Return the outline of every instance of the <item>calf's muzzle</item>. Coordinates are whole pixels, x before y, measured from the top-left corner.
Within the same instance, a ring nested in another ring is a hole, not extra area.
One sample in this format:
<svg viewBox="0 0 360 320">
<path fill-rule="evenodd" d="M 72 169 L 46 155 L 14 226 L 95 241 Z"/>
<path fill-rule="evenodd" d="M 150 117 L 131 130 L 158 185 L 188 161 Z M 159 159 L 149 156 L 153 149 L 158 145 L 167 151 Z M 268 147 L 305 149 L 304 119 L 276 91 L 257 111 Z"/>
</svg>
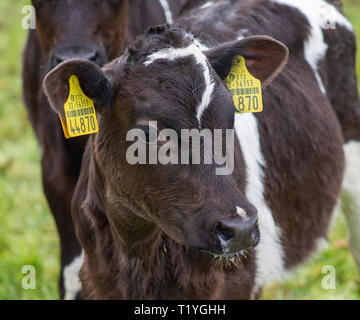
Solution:
<svg viewBox="0 0 360 320">
<path fill-rule="evenodd" d="M 250 204 L 247 204 L 243 210 L 239 207 L 226 208 L 228 209 L 221 208 L 205 209 L 197 215 L 194 220 L 187 221 L 184 225 L 184 234 L 186 243 L 191 247 L 196 248 L 215 256 L 221 256 L 230 257 L 247 249 L 253 248 L 259 243 L 260 237 L 257 212 L 256 208 Z"/>
<path fill-rule="evenodd" d="M 259 241 L 258 217 L 254 215 L 250 217 L 238 217 L 234 219 L 224 220 L 217 222 L 214 227 L 214 231 L 216 236 L 220 243 L 222 249 L 222 253 L 226 254 L 230 253 L 234 253 L 250 248 L 255 247 Z"/>
<path fill-rule="evenodd" d="M 99 45 L 95 43 L 90 42 L 72 41 L 71 43 L 56 45 L 51 52 L 49 62 L 49 70 L 51 70 L 61 63 L 70 59 L 78 58 L 90 61 L 96 64 L 101 67 L 108 62 L 108 58 L 106 53 L 103 48 Z"/>
</svg>

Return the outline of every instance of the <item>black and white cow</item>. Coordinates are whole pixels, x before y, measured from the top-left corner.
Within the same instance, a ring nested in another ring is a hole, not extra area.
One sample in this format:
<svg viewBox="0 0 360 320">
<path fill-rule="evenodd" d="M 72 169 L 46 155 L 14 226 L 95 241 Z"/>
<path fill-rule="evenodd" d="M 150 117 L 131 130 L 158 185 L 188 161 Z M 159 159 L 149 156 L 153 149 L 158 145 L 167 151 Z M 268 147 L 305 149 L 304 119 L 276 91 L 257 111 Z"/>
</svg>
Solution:
<svg viewBox="0 0 360 320">
<path fill-rule="evenodd" d="M 311 69 L 321 91 L 328 99 L 335 111 L 341 125 L 345 142 L 346 166 L 344 182 L 344 193 L 351 207 L 343 210 L 348 223 L 349 233 L 349 246 L 360 271 L 360 184 L 357 178 L 360 173 L 360 144 L 355 141 L 360 141 L 360 104 L 355 66 L 356 52 L 356 46 L 355 35 L 351 24 L 341 11 L 340 1 L 310 0 L 255 0 L 253 1 L 241 1 L 244 6 L 244 13 L 235 21 L 236 27 L 232 31 L 232 38 L 240 39 L 244 37 L 259 34 L 265 34 L 281 41 L 288 46 L 291 54 L 301 55 Z M 197 33 L 197 28 L 201 29 L 203 24 L 207 23 L 214 33 L 220 33 L 226 31 L 222 17 L 233 14 L 231 10 L 229 12 L 224 1 L 208 1 L 186 19 L 193 19 L 195 14 L 198 20 L 192 32 Z M 214 21 L 213 11 L 217 11 L 217 17 Z M 340 201 L 339 208 L 343 206 Z"/>
</svg>

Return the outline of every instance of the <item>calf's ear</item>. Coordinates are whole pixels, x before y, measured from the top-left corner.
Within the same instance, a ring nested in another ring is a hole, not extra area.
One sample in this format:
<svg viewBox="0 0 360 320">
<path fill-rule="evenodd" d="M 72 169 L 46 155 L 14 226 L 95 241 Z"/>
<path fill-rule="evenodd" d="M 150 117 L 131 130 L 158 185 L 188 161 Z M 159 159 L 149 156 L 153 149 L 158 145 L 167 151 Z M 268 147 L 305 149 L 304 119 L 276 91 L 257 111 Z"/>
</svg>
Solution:
<svg viewBox="0 0 360 320">
<path fill-rule="evenodd" d="M 74 75 L 78 77 L 81 89 L 87 96 L 93 100 L 96 108 L 99 112 L 103 108 L 111 105 L 113 96 L 113 86 L 111 81 L 97 65 L 89 61 L 81 59 L 70 59 L 60 64 L 45 76 L 43 83 L 43 88 L 52 108 L 64 118 L 64 105 L 69 95 L 69 80 L 72 75 Z"/>
<path fill-rule="evenodd" d="M 287 61 L 289 53 L 288 48 L 280 42 L 268 36 L 250 36 L 238 41 L 225 44 L 210 50 L 204 52 L 216 73 L 224 80 L 226 78 L 230 71 L 234 57 L 241 55 L 245 58 L 247 70 L 256 78 L 260 80 L 263 86 L 268 85 L 281 71 L 284 67 Z"/>
</svg>

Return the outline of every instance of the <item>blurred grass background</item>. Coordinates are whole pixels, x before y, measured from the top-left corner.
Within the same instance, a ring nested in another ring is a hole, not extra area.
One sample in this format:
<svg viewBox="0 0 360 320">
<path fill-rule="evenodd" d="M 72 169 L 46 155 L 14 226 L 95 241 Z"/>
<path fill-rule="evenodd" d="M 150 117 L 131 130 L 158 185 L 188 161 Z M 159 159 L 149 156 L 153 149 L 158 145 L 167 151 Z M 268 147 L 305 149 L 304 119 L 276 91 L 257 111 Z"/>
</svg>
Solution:
<svg viewBox="0 0 360 320">
<path fill-rule="evenodd" d="M 22 103 L 21 92 L 21 55 L 27 32 L 21 28 L 21 7 L 29 1 L 21 0 L 0 0 L 0 7 L 0 299 L 58 299 L 57 280 L 59 269 L 58 257 L 59 249 L 57 234 L 53 220 L 42 191 L 40 168 L 40 151 L 33 132 L 27 119 L 27 115 Z M 347 248 L 347 236 L 344 216 L 339 214 L 330 234 L 330 244 L 328 249 L 322 251 L 314 258 L 303 266 L 288 280 L 268 287 L 264 292 L 263 299 L 360 299 L 360 284 L 357 278 L 356 267 Z M 360 0 L 344 0 L 344 10 L 353 24 L 358 37 L 358 45 L 360 49 Z M 321 285 L 322 269 L 326 265 L 336 266 L 337 283 L 336 290 L 324 290 Z M 21 272 L 23 265 L 32 265 L 37 269 L 35 290 L 22 290 L 21 282 L 24 276 Z M 360 62 L 356 67 L 360 78 Z M 358 62 L 360 57 L 358 52 Z"/>
</svg>

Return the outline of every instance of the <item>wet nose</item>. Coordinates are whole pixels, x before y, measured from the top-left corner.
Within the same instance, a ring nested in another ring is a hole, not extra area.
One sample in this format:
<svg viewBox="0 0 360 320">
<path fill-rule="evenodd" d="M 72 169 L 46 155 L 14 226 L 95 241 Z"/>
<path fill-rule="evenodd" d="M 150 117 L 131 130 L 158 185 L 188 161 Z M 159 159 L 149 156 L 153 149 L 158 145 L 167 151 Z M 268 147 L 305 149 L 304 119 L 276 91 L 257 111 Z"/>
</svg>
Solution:
<svg viewBox="0 0 360 320">
<path fill-rule="evenodd" d="M 249 217 L 238 217 L 234 219 L 221 221 L 215 224 L 215 232 L 216 236 L 220 242 L 224 253 L 232 253 L 240 251 L 246 249 L 254 247 L 258 244 L 260 236 L 259 237 L 258 221 L 257 216 L 256 215 Z"/>
<path fill-rule="evenodd" d="M 107 61 L 107 57 L 102 50 L 93 48 L 88 48 L 80 46 L 70 46 L 72 47 L 58 48 L 54 49 L 51 55 L 50 61 L 51 65 L 51 69 L 55 67 L 61 63 L 67 60 L 76 58 L 83 59 L 93 62 L 100 66 L 104 65 Z"/>
</svg>

